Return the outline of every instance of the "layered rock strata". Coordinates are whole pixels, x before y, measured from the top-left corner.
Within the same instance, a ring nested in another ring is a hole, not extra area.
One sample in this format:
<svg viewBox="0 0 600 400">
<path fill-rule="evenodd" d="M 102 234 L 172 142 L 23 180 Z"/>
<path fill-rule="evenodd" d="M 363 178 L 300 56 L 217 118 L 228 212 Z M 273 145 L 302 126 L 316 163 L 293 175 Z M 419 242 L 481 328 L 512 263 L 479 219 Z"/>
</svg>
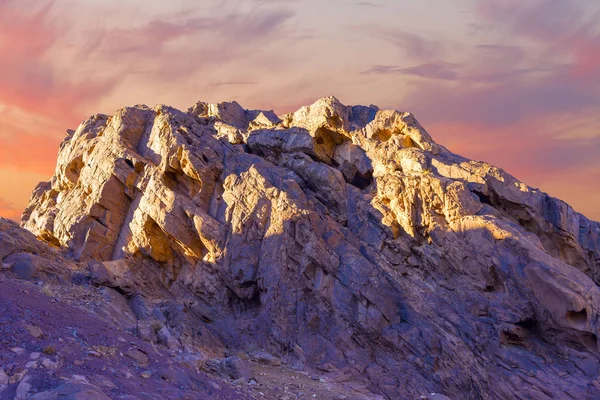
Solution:
<svg viewBox="0 0 600 400">
<path fill-rule="evenodd" d="M 175 305 L 167 345 L 190 350 L 218 345 L 249 350 L 264 349 L 295 363 L 365 382 L 370 390 L 391 399 L 408 398 L 435 391 L 456 399 L 555 398 L 600 398 L 598 342 L 600 293 L 600 225 L 575 212 L 569 205 L 523 183 L 496 167 L 460 157 L 435 142 L 411 114 L 362 106 L 346 106 L 330 96 L 290 114 L 276 116 L 273 112 L 246 110 L 236 103 L 198 104 L 186 112 L 164 106 L 123 108 L 112 116 L 94 115 L 68 134 L 61 146 L 53 180 L 38 185 L 23 216 L 22 225 L 46 242 L 69 250 L 73 258 L 104 274 L 106 282 L 131 299 L 146 304 L 167 300 Z M 139 319 L 153 318 L 140 311 Z"/>
</svg>

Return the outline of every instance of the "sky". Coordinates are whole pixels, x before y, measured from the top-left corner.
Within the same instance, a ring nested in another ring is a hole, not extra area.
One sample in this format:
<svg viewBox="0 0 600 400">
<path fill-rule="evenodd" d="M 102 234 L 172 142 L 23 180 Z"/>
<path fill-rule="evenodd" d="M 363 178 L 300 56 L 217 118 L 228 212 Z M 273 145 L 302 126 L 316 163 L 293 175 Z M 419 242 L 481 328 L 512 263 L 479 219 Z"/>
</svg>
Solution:
<svg viewBox="0 0 600 400">
<path fill-rule="evenodd" d="M 489 162 L 509 172 L 527 184 L 562 199 L 592 219 L 600 220 L 600 0 L 219 0 L 0 0 L 0 216 L 18 220 L 34 187 L 52 176 L 59 145 L 68 129 L 74 129 L 87 117 L 98 112 L 112 114 L 120 107 L 137 104 L 168 104 L 185 110 L 199 100 L 210 102 L 236 100 L 246 108 L 289 112 L 332 94 L 346 104 L 366 104 L 412 112 L 437 142 L 466 157 Z"/>
</svg>

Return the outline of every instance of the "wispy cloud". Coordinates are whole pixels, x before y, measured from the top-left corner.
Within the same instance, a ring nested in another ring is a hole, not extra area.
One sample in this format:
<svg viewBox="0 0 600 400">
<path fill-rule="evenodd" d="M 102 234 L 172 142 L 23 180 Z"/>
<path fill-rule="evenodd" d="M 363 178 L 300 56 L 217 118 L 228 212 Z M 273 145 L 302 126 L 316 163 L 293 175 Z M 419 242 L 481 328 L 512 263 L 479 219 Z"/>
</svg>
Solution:
<svg viewBox="0 0 600 400">
<path fill-rule="evenodd" d="M 51 13 L 55 2 L 32 3 L 28 1 L 20 2 L 4 0 L 0 5 L 0 52 L 5 55 L 0 65 L 0 103 L 3 107 L 0 124 L 0 167 L 8 166 L 31 171 L 50 171 L 55 162 L 55 150 L 66 127 L 77 123 L 83 116 L 82 109 L 111 91 L 118 81 L 119 77 L 82 80 L 74 80 L 67 74 L 62 73 L 52 56 L 55 47 L 65 33 L 64 29 L 52 22 Z"/>
<path fill-rule="evenodd" d="M 52 49 L 64 32 L 61 28 L 51 22 L 49 15 L 54 3 L 50 1 L 42 3 L 42 7 L 37 9 L 27 1 L 20 3 L 10 0 L 4 0 L 0 14 L 0 52 L 5 55 L 0 65 L 0 103 L 25 110 L 30 113 L 69 121 L 75 116 L 79 116 L 77 108 L 92 98 L 101 96 L 109 92 L 116 82 L 115 79 L 90 81 L 73 81 L 59 72 L 49 56 Z M 27 10 L 20 8 L 26 2 Z"/>
<path fill-rule="evenodd" d="M 409 67 L 390 66 L 378 65 L 374 66 L 362 73 L 367 74 L 371 74 L 386 75 L 390 74 L 407 75 L 439 80 L 449 80 L 449 81 L 458 79 L 458 74 L 455 69 L 458 66 L 455 64 L 439 62 L 437 63 L 427 63 Z"/>
<path fill-rule="evenodd" d="M 237 81 L 220 81 L 211 83 L 211 86 L 236 86 L 255 85 L 259 83 L 256 81 L 244 81 L 241 80 Z"/>
<path fill-rule="evenodd" d="M 356 2 L 355 4 L 362 7 L 378 8 L 382 8 L 384 7 L 383 5 L 368 1 L 358 1 L 360 2 Z"/>
<path fill-rule="evenodd" d="M 181 82 L 210 68 L 246 58 L 255 57 L 259 48 L 272 42 L 284 40 L 286 36 L 284 26 L 287 21 L 294 17 L 295 13 L 288 9 L 256 9 L 245 13 L 236 11 L 212 17 L 194 15 L 182 16 L 176 15 L 166 16 L 135 26 L 95 32 L 94 45 L 86 54 L 87 61 L 111 63 L 118 59 L 117 72 L 124 74 L 147 75 L 159 81 L 169 79 L 171 85 Z"/>
<path fill-rule="evenodd" d="M 444 46 L 439 41 L 434 40 L 398 29 L 379 26 L 363 26 L 361 27 L 353 27 L 350 29 L 361 29 L 371 36 L 385 41 L 395 46 L 409 57 L 421 60 L 430 60 L 443 58 L 445 50 Z"/>
</svg>

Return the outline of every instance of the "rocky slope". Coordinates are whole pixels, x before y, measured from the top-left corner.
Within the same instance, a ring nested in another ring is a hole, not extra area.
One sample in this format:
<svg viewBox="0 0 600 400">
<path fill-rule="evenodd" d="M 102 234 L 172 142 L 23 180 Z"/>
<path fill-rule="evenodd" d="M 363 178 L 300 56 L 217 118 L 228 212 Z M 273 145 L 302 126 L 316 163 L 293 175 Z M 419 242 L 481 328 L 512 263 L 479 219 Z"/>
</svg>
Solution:
<svg viewBox="0 0 600 400">
<path fill-rule="evenodd" d="M 92 275 L 88 264 L 75 262 L 62 250 L 50 248 L 13 222 L 0 218 L 0 253 L 5 262 L 0 267 L 0 399 L 65 400 L 183 400 L 222 400 L 271 399 L 288 400 L 304 398 L 362 400 L 377 398 L 363 385 L 353 382 L 344 374 L 325 374 L 290 365 L 263 351 L 244 352 L 218 346 L 193 352 L 169 348 L 169 342 L 176 343 L 167 326 L 172 320 L 174 303 L 163 302 L 153 309 L 152 331 L 156 331 L 154 340 L 149 340 L 144 325 L 137 322 L 140 301 L 124 296 L 115 289 L 105 285 L 98 274 Z"/>
<path fill-rule="evenodd" d="M 93 284 L 113 288 L 128 299 L 139 338 L 186 353 L 207 354 L 217 349 L 266 350 L 298 368 L 311 368 L 365 386 L 372 394 L 391 399 L 411 399 L 434 391 L 456 399 L 600 398 L 598 336 L 600 300 L 600 225 L 577 213 L 568 205 L 522 183 L 496 167 L 457 156 L 435 142 L 410 114 L 361 106 L 345 106 L 330 96 L 290 114 L 277 117 L 273 112 L 246 110 L 236 103 L 197 104 L 185 113 L 166 106 L 123 108 L 112 116 L 94 115 L 68 134 L 60 148 L 56 171 L 51 182 L 39 184 L 23 217 L 22 226 L 53 246 L 64 248 Z M 3 263 L 15 264 L 3 254 Z"/>
</svg>

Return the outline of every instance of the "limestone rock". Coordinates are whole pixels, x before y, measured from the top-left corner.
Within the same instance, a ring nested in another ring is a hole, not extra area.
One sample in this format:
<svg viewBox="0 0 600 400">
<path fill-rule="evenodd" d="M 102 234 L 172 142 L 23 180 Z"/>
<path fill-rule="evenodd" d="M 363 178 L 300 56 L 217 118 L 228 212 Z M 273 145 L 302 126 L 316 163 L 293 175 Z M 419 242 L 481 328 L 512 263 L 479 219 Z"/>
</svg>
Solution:
<svg viewBox="0 0 600 400">
<path fill-rule="evenodd" d="M 120 311 L 137 294 L 157 306 L 152 313 L 131 313 L 128 324 L 137 327 L 136 319 L 153 318 L 158 341 L 175 350 L 224 348 L 253 352 L 266 349 L 289 362 L 331 372 L 347 371 L 364 390 L 391 398 L 415 398 L 434 392 L 461 399 L 539 398 L 546 392 L 561 398 L 597 398 L 598 348 L 600 297 L 600 225 L 575 212 L 570 206 L 520 182 L 497 167 L 460 157 L 435 142 L 411 114 L 369 106 L 346 106 L 331 96 L 280 118 L 267 111 L 243 109 L 238 103 L 197 104 L 185 113 L 166 106 L 123 108 L 112 116 L 96 115 L 83 122 L 61 145 L 54 177 L 34 190 L 21 224 L 41 240 L 62 248 L 87 267 L 93 284 L 107 286 L 126 296 L 118 302 Z M 40 246 L 25 238 L 31 251 L 25 251 L 7 231 L 26 237 L 13 226 L 0 229 L 0 254 L 3 264 L 24 252 L 34 254 Z"/>
</svg>

